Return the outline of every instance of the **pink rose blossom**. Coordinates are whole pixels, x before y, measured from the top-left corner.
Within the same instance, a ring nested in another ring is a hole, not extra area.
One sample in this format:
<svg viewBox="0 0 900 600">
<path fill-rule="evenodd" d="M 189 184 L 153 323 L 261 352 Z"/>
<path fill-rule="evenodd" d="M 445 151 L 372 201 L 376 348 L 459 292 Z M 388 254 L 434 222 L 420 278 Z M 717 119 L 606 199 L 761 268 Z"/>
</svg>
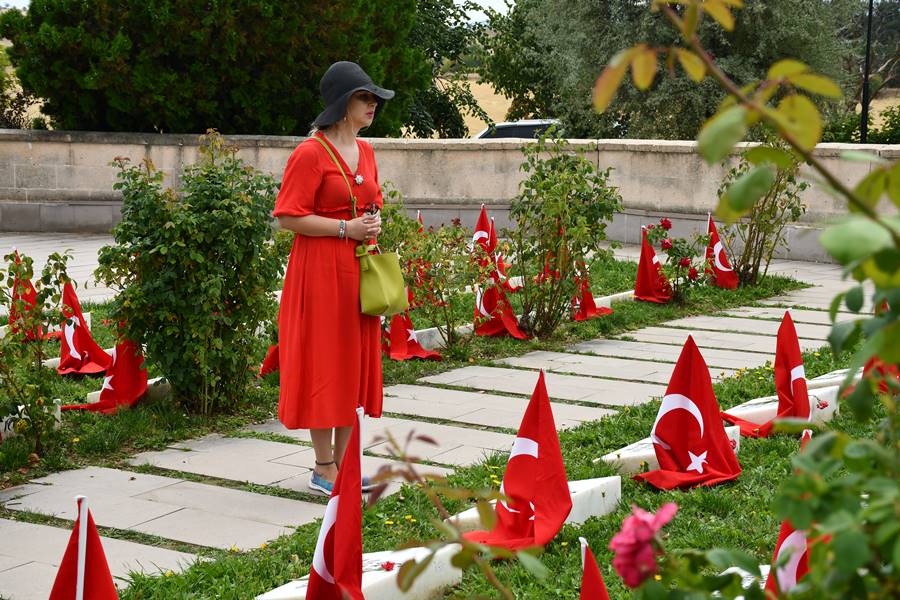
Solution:
<svg viewBox="0 0 900 600">
<path fill-rule="evenodd" d="M 686 268 L 690 266 L 691 262 L 689 258 L 685 257 L 680 259 L 679 264 L 681 267 Z"/>
<path fill-rule="evenodd" d="M 672 248 L 672 243 L 668 238 L 664 238 L 661 242 L 661 246 L 663 250 L 668 250 Z"/>
<path fill-rule="evenodd" d="M 672 228 L 672 224 L 670 220 L 667 218 L 662 218 L 659 223 L 662 228 L 666 230 L 670 230 Z"/>
<path fill-rule="evenodd" d="M 656 558 L 661 552 L 658 545 L 657 535 L 660 529 L 675 516 L 678 506 L 674 503 L 667 503 L 660 508 L 655 515 L 633 505 L 631 515 L 624 519 L 621 530 L 610 540 L 609 549 L 614 551 L 613 567 L 629 588 L 636 588 L 646 579 L 656 574 L 657 570 Z"/>
</svg>

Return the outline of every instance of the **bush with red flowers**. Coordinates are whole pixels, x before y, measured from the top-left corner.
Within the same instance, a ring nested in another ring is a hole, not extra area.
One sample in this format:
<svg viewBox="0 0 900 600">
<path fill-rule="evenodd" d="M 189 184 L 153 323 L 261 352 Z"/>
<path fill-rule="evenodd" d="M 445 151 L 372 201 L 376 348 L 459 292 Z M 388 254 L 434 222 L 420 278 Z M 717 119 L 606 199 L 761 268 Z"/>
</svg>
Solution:
<svg viewBox="0 0 900 600">
<path fill-rule="evenodd" d="M 710 237 L 696 233 L 689 238 L 675 238 L 668 236 L 672 226 L 670 219 L 662 218 L 659 223 L 646 226 L 648 240 L 651 244 L 656 245 L 666 254 L 666 259 L 663 264 L 663 269 L 672 286 L 674 301 L 681 302 L 685 301 L 690 287 L 704 283 L 706 278 L 705 271 L 702 267 L 704 251 Z"/>
</svg>

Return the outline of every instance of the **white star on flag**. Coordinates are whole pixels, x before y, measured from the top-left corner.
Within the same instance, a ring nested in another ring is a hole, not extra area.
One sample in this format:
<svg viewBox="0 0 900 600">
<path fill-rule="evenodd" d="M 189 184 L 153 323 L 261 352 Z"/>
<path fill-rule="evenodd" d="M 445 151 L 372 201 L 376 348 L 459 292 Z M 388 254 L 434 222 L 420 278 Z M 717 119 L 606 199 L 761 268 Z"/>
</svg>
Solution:
<svg viewBox="0 0 900 600">
<path fill-rule="evenodd" d="M 104 377 L 103 382 L 101 389 L 101 392 L 106 389 L 113 390 L 113 388 L 110 384 L 110 382 L 113 377 L 114 376 L 110 375 Z"/>
<path fill-rule="evenodd" d="M 690 471 L 694 470 L 701 474 L 704 472 L 703 465 L 707 460 L 707 451 L 702 452 L 700 455 L 696 455 L 689 451 L 688 453 L 691 461 L 691 464 L 687 467 L 686 471 Z"/>
<path fill-rule="evenodd" d="M 407 341 L 412 341 L 417 342 L 417 338 L 416 333 L 414 329 L 407 329 L 408 334 L 408 338 Z"/>
</svg>

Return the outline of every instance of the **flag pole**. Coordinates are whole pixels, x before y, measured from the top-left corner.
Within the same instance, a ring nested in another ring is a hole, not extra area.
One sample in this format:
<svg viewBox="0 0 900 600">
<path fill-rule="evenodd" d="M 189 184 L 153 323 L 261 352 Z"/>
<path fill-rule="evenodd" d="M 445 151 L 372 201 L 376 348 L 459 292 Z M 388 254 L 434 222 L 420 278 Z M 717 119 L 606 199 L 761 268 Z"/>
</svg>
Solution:
<svg viewBox="0 0 900 600">
<path fill-rule="evenodd" d="M 582 570 L 584 569 L 586 553 L 586 549 L 588 545 L 587 539 L 583 537 L 579 537 L 579 540 L 581 548 L 581 560 Z"/>
</svg>

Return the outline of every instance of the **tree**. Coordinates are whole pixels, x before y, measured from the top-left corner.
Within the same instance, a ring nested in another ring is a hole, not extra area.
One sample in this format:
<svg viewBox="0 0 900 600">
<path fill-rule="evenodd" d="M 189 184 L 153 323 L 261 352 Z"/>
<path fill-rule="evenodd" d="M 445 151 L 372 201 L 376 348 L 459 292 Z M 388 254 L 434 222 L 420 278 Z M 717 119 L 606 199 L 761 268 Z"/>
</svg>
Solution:
<svg viewBox="0 0 900 600">
<path fill-rule="evenodd" d="M 472 93 L 468 78 L 471 69 L 466 60 L 467 54 L 482 30 L 481 26 L 468 23 L 466 12 L 479 9 L 478 5 L 468 0 L 458 3 L 453 0 L 418 0 L 416 23 L 410 32 L 409 43 L 425 55 L 431 67 L 431 86 L 415 92 L 406 124 L 412 134 L 418 137 L 430 137 L 435 134 L 441 137 L 463 137 L 468 134 L 463 115 L 467 113 L 486 121 L 491 120 L 480 106 Z"/>
<path fill-rule="evenodd" d="M 26 13 L 10 10 L 0 16 L 0 35 L 13 41 L 9 54 L 25 91 L 47 100 L 43 109 L 57 128 L 197 133 L 214 126 L 224 133 L 304 134 L 322 107 L 318 92 L 318 80 L 330 64 L 338 60 L 355 60 L 380 84 L 398 91 L 369 132 L 373 135 L 398 134 L 416 92 L 428 86 L 429 72 L 420 50 L 405 43 L 416 19 L 416 0 L 375 3 L 363 0 L 337 0 L 330 2 L 251 0 L 219 0 L 211 3 L 188 0 L 95 0 L 87 3 L 68 0 L 34 0 Z"/>
<path fill-rule="evenodd" d="M 591 90 L 600 67 L 608 63 L 619 50 L 640 41 L 656 46 L 670 46 L 677 37 L 656 14 L 649 12 L 647 0 L 521 0 L 507 15 L 491 14 L 489 25 L 496 35 L 485 39 L 487 58 L 481 75 L 513 100 L 513 107 L 528 106 L 529 110 L 515 116 L 554 116 L 562 119 L 567 136 L 689 139 L 695 136 L 701 124 L 713 114 L 724 93 L 709 80 L 696 85 L 678 69 L 657 78 L 649 94 L 640 94 L 630 81 L 620 91 L 610 111 L 598 116 L 590 107 Z M 776 57 L 789 56 L 803 61 L 818 72 L 837 78 L 849 48 L 838 33 L 852 16 L 859 0 L 771 0 L 749 3 L 737 16 L 738 27 L 728 33 L 706 21 L 698 33 L 723 70 L 740 83 L 759 78 Z"/>
</svg>

